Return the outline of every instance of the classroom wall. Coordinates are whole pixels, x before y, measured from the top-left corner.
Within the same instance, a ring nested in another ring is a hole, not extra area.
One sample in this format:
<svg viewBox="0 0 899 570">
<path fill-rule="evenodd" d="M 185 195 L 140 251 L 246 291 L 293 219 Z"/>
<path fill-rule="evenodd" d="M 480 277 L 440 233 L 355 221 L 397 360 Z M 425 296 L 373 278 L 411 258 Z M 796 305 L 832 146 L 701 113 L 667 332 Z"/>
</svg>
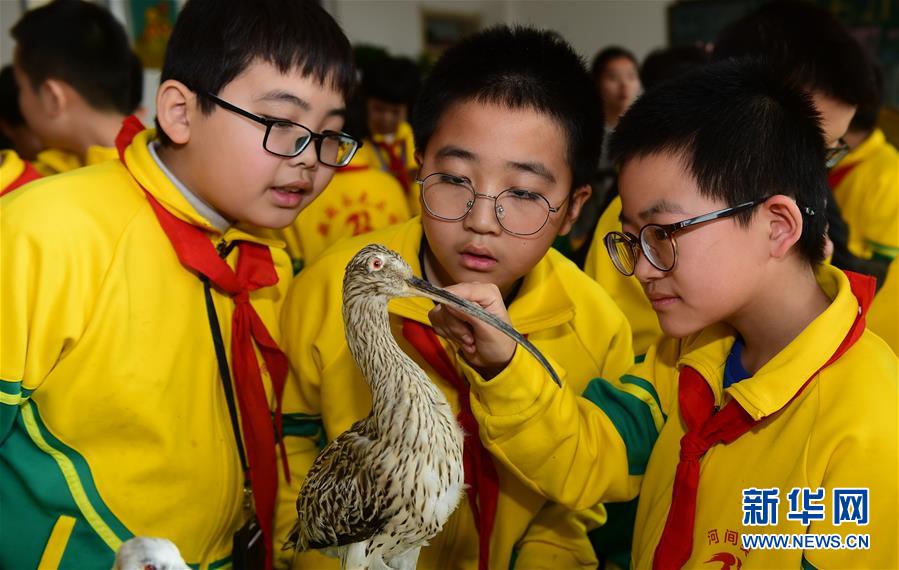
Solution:
<svg viewBox="0 0 899 570">
<path fill-rule="evenodd" d="M 487 1 L 465 0 L 323 0 L 323 5 L 338 20 L 353 43 L 366 43 L 383 46 L 393 54 L 416 57 L 423 51 L 422 10 L 428 10 L 479 15 L 483 26 L 499 23 L 519 23 L 554 29 L 562 34 L 589 61 L 600 48 L 612 43 L 620 44 L 632 50 L 640 59 L 655 48 L 667 43 L 666 10 L 673 0 L 497 0 Z"/>
<path fill-rule="evenodd" d="M 478 15 L 485 26 L 504 21 L 504 14 L 508 5 L 516 2 L 501 0 L 486 1 L 475 0 L 323 0 L 322 4 L 338 21 L 353 44 L 361 43 L 384 47 L 392 54 L 417 58 L 423 49 L 423 39 L 421 13 L 423 9 L 469 15 Z"/>
<path fill-rule="evenodd" d="M 21 5 L 17 2 L 0 0 L 0 66 L 4 66 L 12 62 L 14 45 L 10 32 L 12 27 L 22 14 Z"/>
<path fill-rule="evenodd" d="M 483 27 L 501 23 L 521 23 L 554 29 L 562 34 L 588 62 L 600 48 L 612 43 L 620 44 L 632 50 L 641 60 L 650 50 L 666 44 L 666 9 L 673 0 L 321 0 L 324 7 L 339 21 L 352 43 L 365 43 L 384 47 L 393 54 L 416 58 L 423 52 L 422 10 L 478 15 Z M 18 0 L 0 0 L 0 66 L 11 62 L 13 46 L 9 31 L 22 14 L 22 3 Z M 159 78 L 158 70 L 146 70 L 143 101 L 149 119 L 155 115 L 154 97 Z M 124 0 L 101 0 L 125 24 L 127 16 Z"/>
</svg>

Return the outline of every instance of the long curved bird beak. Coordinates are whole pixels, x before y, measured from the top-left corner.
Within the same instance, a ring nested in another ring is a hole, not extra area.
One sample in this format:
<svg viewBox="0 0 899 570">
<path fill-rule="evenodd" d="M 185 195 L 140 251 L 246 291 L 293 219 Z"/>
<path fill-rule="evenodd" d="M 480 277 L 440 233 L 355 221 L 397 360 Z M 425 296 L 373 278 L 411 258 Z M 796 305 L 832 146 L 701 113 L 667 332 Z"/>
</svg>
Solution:
<svg viewBox="0 0 899 570">
<path fill-rule="evenodd" d="M 448 305 L 474 317 L 492 326 L 505 334 L 535 357 L 548 372 L 557 385 L 561 386 L 561 381 L 548 361 L 536 347 L 525 337 L 509 325 L 477 305 L 417 277 L 406 278 L 406 284 L 421 296 L 442 304 Z"/>
</svg>

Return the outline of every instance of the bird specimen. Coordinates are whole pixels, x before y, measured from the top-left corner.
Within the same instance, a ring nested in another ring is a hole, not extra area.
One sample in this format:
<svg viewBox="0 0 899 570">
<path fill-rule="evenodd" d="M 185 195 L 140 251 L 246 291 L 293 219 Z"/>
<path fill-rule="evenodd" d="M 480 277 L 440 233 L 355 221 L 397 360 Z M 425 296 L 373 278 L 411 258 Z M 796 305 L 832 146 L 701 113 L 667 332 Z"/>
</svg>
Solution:
<svg viewBox="0 0 899 570">
<path fill-rule="evenodd" d="M 343 285 L 343 315 L 347 344 L 372 393 L 372 412 L 334 440 L 321 452 L 308 473 L 297 501 L 298 519 L 283 549 L 322 549 L 340 558 L 342 568 L 397 569 L 415 568 L 420 548 L 439 532 L 456 507 L 464 490 L 462 453 L 463 434 L 448 401 L 420 367 L 401 350 L 392 335 L 387 307 L 390 298 L 422 296 L 461 310 L 501 330 L 538 359 L 557 383 L 561 382 L 544 356 L 523 336 L 506 323 L 476 305 L 413 276 L 411 268 L 398 254 L 380 245 L 368 245 L 347 264 Z"/>
</svg>

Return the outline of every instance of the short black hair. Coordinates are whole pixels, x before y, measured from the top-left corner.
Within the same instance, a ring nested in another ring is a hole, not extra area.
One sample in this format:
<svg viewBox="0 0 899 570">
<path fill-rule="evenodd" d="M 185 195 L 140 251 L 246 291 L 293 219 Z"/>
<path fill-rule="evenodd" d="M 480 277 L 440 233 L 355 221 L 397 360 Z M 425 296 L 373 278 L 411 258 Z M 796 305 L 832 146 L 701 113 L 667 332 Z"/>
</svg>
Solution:
<svg viewBox="0 0 899 570">
<path fill-rule="evenodd" d="M 408 58 L 387 56 L 372 62 L 362 70 L 362 90 L 366 98 L 375 98 L 390 103 L 412 105 L 418 93 L 421 81 L 421 73 L 417 64 Z"/>
<path fill-rule="evenodd" d="M 642 85 L 645 91 L 669 79 L 688 72 L 705 65 L 709 62 L 710 56 L 708 52 L 700 46 L 692 45 L 681 45 L 653 50 L 645 59 L 640 72 Z"/>
<path fill-rule="evenodd" d="M 599 100 L 583 61 L 557 33 L 524 27 L 497 26 L 468 37 L 446 51 L 436 64 L 425 82 L 412 117 L 412 123 L 417 150 L 424 151 L 443 114 L 454 104 L 471 101 L 501 105 L 513 109 L 532 109 L 553 119 L 561 126 L 568 142 L 566 156 L 572 173 L 573 189 L 589 183 L 599 157 L 603 132 L 603 123 Z"/>
<path fill-rule="evenodd" d="M 803 88 L 821 93 L 851 105 L 869 105 L 874 97 L 874 81 L 869 61 L 862 47 L 830 12 L 807 1 L 795 0 L 775 0 L 764 5 L 727 26 L 716 39 L 713 59 L 750 56 L 763 57 Z"/>
<path fill-rule="evenodd" d="M 744 57 L 717 62 L 667 81 L 643 94 L 623 116 L 610 140 L 610 157 L 619 166 L 646 156 L 664 154 L 681 157 L 686 171 L 695 179 L 702 195 L 731 206 L 779 194 L 793 197 L 804 212 L 802 235 L 797 245 L 801 256 L 812 264 L 822 261 L 826 226 L 825 202 L 829 193 L 826 176 L 824 135 L 811 96 L 775 70 L 769 63 Z M 747 225 L 755 210 L 738 214 L 738 222 Z"/>
<path fill-rule="evenodd" d="M 127 115 L 133 112 L 135 99 L 139 102 L 140 94 L 134 95 L 134 57 L 124 28 L 108 10 L 94 3 L 81 0 L 56 0 L 46 5 L 26 12 L 10 31 L 17 43 L 16 62 L 28 77 L 32 88 L 36 90 L 48 79 L 59 79 L 71 85 L 93 108 Z"/>
<path fill-rule="evenodd" d="M 872 67 L 874 78 L 874 98 L 870 101 L 863 103 L 858 106 L 849 126 L 849 131 L 862 132 L 868 132 L 872 131 L 876 128 L 883 100 L 883 87 L 884 79 L 882 69 L 879 64 L 872 60 Z"/>
<path fill-rule="evenodd" d="M 338 24 L 315 0 L 189 0 L 179 14 L 167 47 L 160 81 L 177 80 L 198 94 L 198 104 L 201 112 L 209 114 L 215 106 L 206 93 L 217 94 L 257 59 L 270 63 L 283 73 L 296 69 L 318 81 L 323 87 L 327 83 L 347 99 L 352 95 L 356 79 L 351 45 Z M 163 145 L 171 142 L 162 130 L 158 129 L 158 135 Z"/>
<path fill-rule="evenodd" d="M 591 73 L 595 81 L 600 77 L 609 63 L 614 60 L 622 58 L 626 58 L 632 62 L 638 71 L 640 66 L 638 61 L 632 52 L 620 46 L 610 46 L 599 51 L 593 60 L 591 68 Z"/>
<path fill-rule="evenodd" d="M 0 72 L 0 119 L 10 126 L 15 127 L 24 125 L 25 121 L 21 113 L 18 101 L 18 88 L 14 77 L 14 73 L 11 65 L 5 65 Z"/>
</svg>

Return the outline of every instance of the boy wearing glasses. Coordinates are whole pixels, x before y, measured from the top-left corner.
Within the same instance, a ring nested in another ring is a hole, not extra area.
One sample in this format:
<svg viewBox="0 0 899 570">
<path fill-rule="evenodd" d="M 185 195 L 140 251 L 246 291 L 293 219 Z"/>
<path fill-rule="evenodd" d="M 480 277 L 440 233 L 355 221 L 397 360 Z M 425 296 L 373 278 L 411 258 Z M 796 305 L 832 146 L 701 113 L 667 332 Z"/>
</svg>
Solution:
<svg viewBox="0 0 899 570">
<path fill-rule="evenodd" d="M 632 554 L 633 568 L 678 568 L 720 563 L 733 568 L 897 567 L 897 400 L 897 359 L 883 341 L 865 328 L 865 315 L 874 289 L 873 280 L 822 264 L 825 226 L 822 214 L 827 194 L 824 135 L 811 99 L 762 63 L 729 59 L 659 86 L 639 99 L 621 121 L 611 142 L 612 156 L 621 169 L 622 231 L 609 234 L 604 241 L 619 272 L 637 276 L 667 335 L 649 350 L 645 360 L 616 382 L 594 379 L 580 398 L 569 388 L 560 389 L 523 355 L 476 322 L 469 323 L 442 307 L 431 313 L 436 328 L 461 346 L 471 367 L 464 369 L 472 388 L 472 405 L 489 451 L 547 497 L 574 508 L 639 496 Z M 450 288 L 506 318 L 501 298 L 484 285 L 466 284 Z M 631 393 L 632 386 L 643 386 L 652 396 L 620 405 L 620 393 Z M 755 543 L 765 532 L 786 536 L 787 543 Z"/>
<path fill-rule="evenodd" d="M 291 377 L 285 392 L 285 432 L 307 435 L 304 464 L 311 467 L 323 441 L 336 437 L 370 412 L 370 392 L 349 353 L 341 326 L 342 283 L 345 264 L 364 244 L 381 243 L 399 252 L 418 275 L 441 287 L 468 281 L 486 283 L 510 308 L 511 322 L 556 363 L 556 369 L 579 391 L 599 371 L 617 377 L 632 364 L 629 330 L 625 318 L 600 287 L 550 246 L 556 236 L 569 230 L 589 192 L 589 175 L 600 151 L 601 123 L 589 73 L 568 45 L 552 32 L 499 27 L 474 36 L 446 52 L 427 80 L 412 119 L 422 167 L 418 177 L 423 215 L 405 224 L 361 236 L 334 248 L 296 277 L 281 315 L 285 349 L 291 361 Z M 508 568 L 513 559 L 523 568 L 592 568 L 598 564 L 585 531 L 602 522 L 604 515 L 595 510 L 575 514 L 548 501 L 489 455 L 480 444 L 458 353 L 436 336 L 427 319 L 433 303 L 424 299 L 394 300 L 389 307 L 394 338 L 444 392 L 466 431 L 465 449 L 467 495 L 441 532 L 421 552 L 419 568 Z M 297 557 L 304 567 L 337 567 L 337 561 L 309 551 Z M 284 508 L 291 508 L 306 471 L 293 472 L 293 491 L 284 495 Z M 427 429 L 409 424 L 409 430 Z"/>
<path fill-rule="evenodd" d="M 278 472 L 292 442 L 281 441 L 281 394 L 288 364 L 277 344 L 277 317 L 291 274 L 287 255 L 253 228 L 283 228 L 326 186 L 336 168 L 350 162 L 358 144 L 342 132 L 345 99 L 355 78 L 350 45 L 333 19 L 314 2 L 190 0 L 182 10 L 170 40 L 157 98 L 158 131 L 146 130 L 133 118 L 126 120 L 117 139 L 119 159 L 39 181 L 29 191 L 3 196 L 0 289 L 3 319 L 0 364 L 0 503 L 0 568 L 111 568 L 117 548 L 133 535 L 172 539 L 188 562 L 206 568 L 231 563 L 236 567 L 271 568 Z"/>
<path fill-rule="evenodd" d="M 715 40 L 714 60 L 735 57 L 763 57 L 811 95 L 816 109 L 820 114 L 827 147 L 825 162 L 827 168 L 833 167 L 849 150 L 842 138 L 858 105 L 863 105 L 873 97 L 873 78 L 867 58 L 861 46 L 835 17 L 825 9 L 810 2 L 777 0 L 769 2 L 729 25 Z M 616 221 L 621 209 L 621 199 L 616 196 L 601 219 L 584 270 L 599 282 L 625 310 L 635 335 L 634 344 L 636 354 L 642 354 L 661 334 L 655 314 L 633 278 L 622 276 L 612 267 L 606 254 L 603 239 L 612 222 Z M 830 199 L 826 207 L 829 236 L 834 246 L 833 263 L 839 267 L 869 274 L 882 274 L 879 265 L 851 256 L 846 248 L 847 230 L 835 201 Z"/>
</svg>

